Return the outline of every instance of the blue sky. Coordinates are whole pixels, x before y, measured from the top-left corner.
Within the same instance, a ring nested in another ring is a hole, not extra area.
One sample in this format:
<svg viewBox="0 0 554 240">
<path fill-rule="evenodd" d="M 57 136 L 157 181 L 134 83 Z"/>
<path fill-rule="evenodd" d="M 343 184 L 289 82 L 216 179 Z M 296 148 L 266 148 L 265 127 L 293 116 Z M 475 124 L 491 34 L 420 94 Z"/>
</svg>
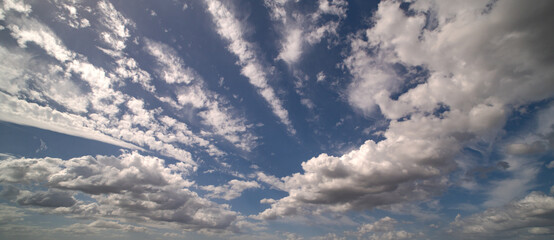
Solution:
<svg viewBox="0 0 554 240">
<path fill-rule="evenodd" d="M 0 1 L 0 188 L 0 239 L 271 239 L 552 239 L 554 232 L 554 154 L 554 60 L 552 1 L 423 1 L 268 0 L 264 1 L 174 0 L 155 1 L 7 0 Z"/>
</svg>

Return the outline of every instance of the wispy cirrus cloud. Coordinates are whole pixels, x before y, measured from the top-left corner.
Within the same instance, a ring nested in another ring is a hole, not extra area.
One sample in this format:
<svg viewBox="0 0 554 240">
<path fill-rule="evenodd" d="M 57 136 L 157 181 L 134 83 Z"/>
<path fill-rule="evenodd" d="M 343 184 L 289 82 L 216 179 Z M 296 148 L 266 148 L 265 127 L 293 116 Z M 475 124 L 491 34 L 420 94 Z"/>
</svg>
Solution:
<svg viewBox="0 0 554 240">
<path fill-rule="evenodd" d="M 219 198 L 227 200 L 231 200 L 241 196 L 242 192 L 248 189 L 255 188 L 260 188 L 261 186 L 255 181 L 243 181 L 234 179 L 225 184 L 221 186 L 216 186 L 212 185 L 202 186 L 201 189 L 211 192 L 207 197 L 215 198 Z"/>
<path fill-rule="evenodd" d="M 276 94 L 274 89 L 270 86 L 267 77 L 268 74 L 264 66 L 258 57 L 253 43 L 247 41 L 244 37 L 244 32 L 242 24 L 224 4 L 216 0 L 206 0 L 207 8 L 212 17 L 215 24 L 217 33 L 224 39 L 229 42 L 228 50 L 239 58 L 238 64 L 241 68 L 241 72 L 257 90 L 259 95 L 261 95 L 269 105 L 274 113 L 286 127 L 290 134 L 295 134 L 295 130 L 289 118 L 289 113 L 284 107 L 282 101 Z"/>
<path fill-rule="evenodd" d="M 148 39 L 145 39 L 145 47 L 147 52 L 154 57 L 159 67 L 157 73 L 166 83 L 175 85 L 174 97 L 162 97 L 161 99 L 180 109 L 190 106 L 198 110 L 198 116 L 202 119 L 202 123 L 211 127 L 214 134 L 222 136 L 237 147 L 248 152 L 256 146 L 256 138 L 249 129 L 252 126 L 247 123 L 246 119 L 234 115 L 229 107 L 225 103 L 223 97 L 207 89 L 201 76 L 193 69 L 186 66 L 175 50 L 165 44 Z"/>
</svg>

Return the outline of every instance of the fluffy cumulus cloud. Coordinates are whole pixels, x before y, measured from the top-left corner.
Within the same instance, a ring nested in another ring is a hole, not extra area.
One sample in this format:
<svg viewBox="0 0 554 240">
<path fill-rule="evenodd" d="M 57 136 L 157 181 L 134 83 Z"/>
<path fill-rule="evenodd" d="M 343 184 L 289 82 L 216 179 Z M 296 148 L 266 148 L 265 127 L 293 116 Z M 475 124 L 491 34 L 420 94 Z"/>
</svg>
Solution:
<svg viewBox="0 0 554 240">
<path fill-rule="evenodd" d="M 258 217 L 269 219 L 281 216 L 299 214 L 311 209 L 338 211 L 354 209 L 368 209 L 389 204 L 428 198 L 438 193 L 448 185 L 448 175 L 456 166 L 454 159 L 463 147 L 472 143 L 492 141 L 501 130 L 514 108 L 552 97 L 554 91 L 551 51 L 554 38 L 545 19 L 553 19 L 547 10 L 552 8 L 552 2 L 541 1 L 531 5 L 516 1 L 500 1 L 489 4 L 479 1 L 458 5 L 442 1 L 416 1 L 401 9 L 400 2 L 387 1 L 380 3 L 373 19 L 374 26 L 351 36 L 351 52 L 343 62 L 354 78 L 346 93 L 351 105 L 369 116 L 380 112 L 391 121 L 381 142 L 366 141 L 360 148 L 340 156 L 319 155 L 301 164 L 304 172 L 281 178 L 288 196 L 279 200 L 268 209 L 260 213 Z M 423 82 L 417 76 L 428 75 Z M 400 86 L 413 86 L 407 90 Z"/>
<path fill-rule="evenodd" d="M 509 203 L 501 207 L 488 209 L 483 212 L 466 217 L 457 216 L 454 222 L 451 223 L 449 232 L 464 239 L 545 239 L 552 236 L 554 233 L 552 213 L 554 213 L 554 197 L 538 192 L 533 192 L 523 198 Z"/>
<path fill-rule="evenodd" d="M 224 4 L 216 0 L 206 0 L 207 8 L 212 17 L 215 24 L 217 33 L 224 39 L 229 42 L 228 48 L 230 52 L 237 56 L 239 60 L 237 63 L 241 66 L 241 72 L 257 90 L 259 94 L 264 98 L 271 108 L 273 112 L 287 128 L 288 132 L 294 135 L 296 132 L 289 118 L 289 113 L 284 107 L 282 101 L 276 94 L 274 89 L 269 85 L 268 78 L 268 72 L 257 55 L 256 48 L 254 44 L 245 40 L 245 30 L 243 25 Z"/>
<path fill-rule="evenodd" d="M 3 186 L 4 191 L 1 196 L 20 205 L 31 206 L 37 208 L 47 208 L 40 211 L 49 213 L 72 214 L 78 217 L 85 217 L 100 218 L 104 217 L 125 219 L 139 223 L 145 221 L 174 224 L 189 229 L 226 229 L 237 219 L 238 214 L 224 205 L 219 205 L 201 197 L 188 188 L 195 183 L 183 178 L 181 173 L 173 170 L 171 166 L 165 166 L 163 160 L 155 157 L 145 156 L 133 152 L 123 154 L 119 156 L 86 156 L 64 160 L 57 158 L 45 158 L 41 159 L 8 157 L 0 162 L 0 182 Z M 115 228 L 135 231 L 143 229 L 100 220 L 87 225 L 84 229 L 95 228 Z M 74 197 L 77 193 L 86 195 L 93 200 L 89 201 L 78 200 Z M 47 191 L 25 189 L 35 184 L 45 187 Z"/>
</svg>

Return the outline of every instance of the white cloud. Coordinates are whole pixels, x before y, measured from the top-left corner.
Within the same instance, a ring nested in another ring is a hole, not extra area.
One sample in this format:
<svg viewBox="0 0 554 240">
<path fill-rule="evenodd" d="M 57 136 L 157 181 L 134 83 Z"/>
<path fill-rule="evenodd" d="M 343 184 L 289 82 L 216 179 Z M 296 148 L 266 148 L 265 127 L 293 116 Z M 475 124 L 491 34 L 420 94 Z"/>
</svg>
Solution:
<svg viewBox="0 0 554 240">
<path fill-rule="evenodd" d="M 126 47 L 125 43 L 130 36 L 131 36 L 129 32 L 135 28 L 135 24 L 130 19 L 126 18 L 118 11 L 114 7 L 110 2 L 100 1 L 97 6 L 99 10 L 100 15 L 99 19 L 100 25 L 95 26 L 101 37 L 108 46 L 108 48 L 98 47 L 101 51 L 114 58 L 116 64 L 113 71 L 122 79 L 129 79 L 133 82 L 140 84 L 144 89 L 150 92 L 155 92 L 155 86 L 151 83 L 153 82 L 149 73 L 140 68 L 136 60 L 128 56 L 124 51 Z"/>
<path fill-rule="evenodd" d="M 448 185 L 447 175 L 457 166 L 454 161 L 463 147 L 471 143 L 493 141 L 501 131 L 514 105 L 522 105 L 549 98 L 554 91 L 551 51 L 554 37 L 549 31 L 550 27 L 543 19 L 553 19 L 546 9 L 552 6 L 549 0 L 531 6 L 515 1 L 498 1 L 486 12 L 486 2 L 476 2 L 455 8 L 441 2 L 426 5 L 422 2 L 416 2 L 410 5 L 415 14 L 406 15 L 397 2 L 386 1 L 380 3 L 374 19 L 375 26 L 351 37 L 351 52 L 344 62 L 354 78 L 347 92 L 350 104 L 370 115 L 377 108 L 391 121 L 380 143 L 369 140 L 357 149 L 340 156 L 319 155 L 301 164 L 304 171 L 283 178 L 284 189 L 289 194 L 258 215 L 259 218 L 271 219 L 283 216 L 322 211 L 343 211 L 355 209 L 368 209 L 402 202 L 426 199 L 437 194 Z M 403 81 L 393 68 L 393 64 L 402 64 L 409 69 L 418 66 L 430 71 L 426 81 L 403 93 L 398 92 Z M 393 91 L 401 95 L 394 101 L 390 96 Z M 426 18 L 437 23 L 433 26 L 426 26 Z M 447 106 L 447 110 L 439 112 L 441 104 Z M 524 171 L 523 176 L 533 175 Z"/>
<path fill-rule="evenodd" d="M 171 84 L 176 83 L 184 83 L 188 84 L 195 79 L 197 82 L 199 77 L 194 70 L 185 66 L 183 60 L 178 56 L 177 52 L 168 46 L 164 44 L 145 38 L 144 42 L 146 51 L 154 57 L 160 67 L 158 71 L 158 75 L 167 83 Z"/>
<path fill-rule="evenodd" d="M 451 232 L 456 235 L 463 238 L 512 239 L 520 239 L 530 237 L 529 234 L 546 234 L 552 232 L 552 227 L 554 220 L 551 216 L 554 212 L 554 197 L 545 195 L 534 191 L 521 200 L 511 202 L 499 208 L 491 208 L 479 213 L 463 218 L 457 218 L 451 225 Z"/>
<path fill-rule="evenodd" d="M 207 197 L 214 198 L 219 198 L 227 200 L 231 200 L 241 196 L 241 194 L 244 190 L 254 188 L 260 188 L 260 186 L 257 182 L 253 181 L 244 181 L 233 179 L 226 184 L 221 186 L 215 186 L 211 185 L 199 187 L 202 189 L 211 193 L 206 195 Z"/>
<path fill-rule="evenodd" d="M 267 78 L 267 73 L 264 69 L 261 62 L 258 58 L 254 47 L 252 43 L 248 42 L 244 39 L 244 30 L 242 25 L 229 10 L 225 5 L 218 1 L 214 0 L 207 0 L 208 10 L 212 16 L 213 20 L 216 25 L 216 30 L 220 36 L 229 42 L 228 50 L 239 58 L 238 64 L 242 67 L 241 74 L 248 78 L 250 83 L 256 87 L 259 94 L 263 97 L 270 106 L 273 112 L 287 128 L 290 134 L 295 134 L 295 130 L 293 127 L 288 115 L 288 111 L 283 107 L 283 103 L 277 96 L 269 84 Z"/>
<path fill-rule="evenodd" d="M 256 146 L 256 138 L 249 130 L 245 119 L 233 115 L 230 108 L 226 107 L 223 98 L 210 90 L 206 89 L 204 81 L 195 70 L 186 66 L 175 50 L 165 44 L 146 39 L 145 42 L 147 52 L 155 58 L 159 66 L 158 75 L 162 78 L 169 84 L 180 84 L 174 88 L 177 100 L 173 107 L 182 108 L 189 105 L 199 110 L 197 116 L 202 117 L 203 123 L 211 127 L 214 133 L 222 136 L 237 147 L 248 152 Z M 168 102 L 172 103 L 174 100 L 169 97 Z"/>
<path fill-rule="evenodd" d="M 59 38 L 46 26 L 35 19 L 29 18 L 9 17 L 7 21 L 12 29 L 11 35 L 18 40 L 21 47 L 25 47 L 28 42 L 35 43 L 60 62 L 62 66 L 54 65 L 48 69 L 31 73 L 45 80 L 37 84 L 45 90 L 39 93 L 25 90 L 25 85 L 21 85 L 21 81 L 26 71 L 35 69 L 8 71 L 7 78 L 1 80 L 12 85 L 6 89 L 15 94 L 21 92 L 32 94 L 45 105 L 50 105 L 47 99 L 52 99 L 72 110 L 81 113 L 87 111 L 87 116 L 77 115 L 47 106 L 42 106 L 14 97 L 2 94 L 3 98 L 9 99 L 12 104 L 2 106 L 5 113 L 2 117 L 5 121 L 42 128 L 75 136 L 83 137 L 138 150 L 135 145 L 124 142 L 126 141 L 158 151 L 162 154 L 185 162 L 190 166 L 196 166 L 190 153 L 178 147 L 175 143 L 181 143 L 189 146 L 197 144 L 206 148 L 207 153 L 218 155 L 223 154 L 217 148 L 189 131 L 177 131 L 178 138 L 169 138 L 162 134 L 171 126 L 165 126 L 156 119 L 159 115 L 161 110 L 157 109 L 146 110 L 144 105 L 137 105 L 125 113 L 121 108 L 122 104 L 129 104 L 138 100 L 114 89 L 121 83 L 122 78 L 129 78 L 142 84 L 145 89 L 154 90 L 150 83 L 150 78 L 148 74 L 140 69 L 134 60 L 125 56 L 120 49 L 112 50 L 120 53 L 113 55 L 118 66 L 115 70 L 115 74 L 95 66 L 88 62 L 86 58 L 67 49 Z M 80 88 L 74 87 L 69 79 L 73 76 L 77 77 L 90 87 L 90 93 L 82 93 Z M 2 54 L 23 56 L 14 66 L 25 69 L 25 52 L 17 51 L 9 52 L 3 48 Z M 109 7 L 103 18 L 110 19 L 121 14 Z M 150 131 L 141 130 L 139 126 L 148 126 Z M 117 119 L 116 114 L 124 114 L 122 119 Z M 242 143 L 246 142 L 252 138 L 245 138 Z"/>
<path fill-rule="evenodd" d="M 320 82 L 325 80 L 326 78 L 326 76 L 323 71 L 322 71 L 318 73 L 316 77 L 317 78 L 317 82 Z"/>
<path fill-rule="evenodd" d="M 283 60 L 288 63 L 293 63 L 298 61 L 302 53 L 303 38 L 301 29 L 292 29 L 287 32 L 285 40 L 283 44 L 283 48 L 279 54 L 278 58 Z"/>
<path fill-rule="evenodd" d="M 4 20 L 5 18 L 5 14 L 7 14 L 7 12 L 12 11 L 18 12 L 23 14 L 28 15 L 32 10 L 30 5 L 25 3 L 23 0 L 7 0 L 3 1 L 2 9 L 0 9 L 0 20 Z"/>
<path fill-rule="evenodd" d="M 88 99 L 82 97 L 83 91 L 79 88 L 75 82 L 70 79 L 70 75 L 60 66 L 56 64 L 38 59 L 33 59 L 32 55 L 20 49 L 10 49 L 0 46 L 0 56 L 5 59 L 12 59 L 0 67 L 0 77 L 1 89 L 13 96 L 17 96 L 24 97 L 42 104 L 46 104 L 53 101 L 61 105 L 73 113 L 81 113 L 86 112 L 89 103 Z"/>
<path fill-rule="evenodd" d="M 294 2 L 285 0 L 283 1 L 271 1 L 265 0 L 264 4 L 270 11 L 272 19 L 278 23 L 277 26 L 280 32 L 281 38 L 281 49 L 277 58 L 282 60 L 291 65 L 295 64 L 300 60 L 301 56 L 306 49 L 306 45 L 313 45 L 318 43 L 328 36 L 336 36 L 340 22 L 346 17 L 346 12 L 348 4 L 345 0 L 318 0 L 316 11 L 310 12 L 300 12 Z M 321 21 L 324 15 L 336 17 L 336 19 Z"/>
<path fill-rule="evenodd" d="M 302 98 L 301 100 L 301 104 L 305 106 L 309 109 L 314 109 L 315 107 L 315 105 L 312 100 L 306 98 Z"/>
<path fill-rule="evenodd" d="M 486 2 L 476 2 L 461 9 L 455 10 L 443 3 L 425 5 L 423 1 L 414 3 L 412 8 L 417 14 L 407 17 L 395 2 L 382 2 L 374 19 L 376 23 L 374 27 L 363 33 L 369 40 L 365 41 L 357 37 L 353 42 L 353 53 L 368 55 L 351 57 L 346 62 L 353 73 L 355 80 L 351 87 L 349 97 L 352 105 L 364 110 L 370 110 L 377 104 L 386 117 L 395 119 L 416 111 L 424 111 L 431 112 L 440 103 L 447 105 L 452 109 L 479 114 L 479 104 L 497 105 L 514 104 L 523 104 L 548 97 L 554 87 L 548 81 L 551 71 L 542 48 L 552 48 L 545 43 L 553 36 L 546 34 L 537 37 L 534 32 L 539 29 L 548 27 L 539 16 L 548 17 L 548 13 L 539 10 L 547 7 L 548 2 L 523 7 L 514 2 L 508 1 L 492 5 L 490 13 L 481 13 L 486 7 Z M 424 66 L 431 72 L 427 82 L 416 87 L 403 94 L 395 101 L 389 99 L 389 94 L 397 90 L 402 81 L 391 70 L 391 66 L 396 63 L 401 63 L 408 67 L 417 66 Z M 431 10 L 435 14 L 427 20 L 439 22 L 436 27 L 426 26 L 426 18 L 423 12 Z M 370 96 L 361 94 L 368 89 L 362 86 L 371 86 L 375 89 Z M 522 23 L 530 28 L 522 28 L 519 19 L 528 19 Z M 467 41 L 469 36 L 481 36 Z M 455 21 L 446 21 L 455 15 Z M 482 53 L 490 48 L 489 54 Z M 535 88 L 538 84 L 545 88 Z"/>
<path fill-rule="evenodd" d="M 57 20 L 65 23 L 69 26 L 76 29 L 90 27 L 91 25 L 89 20 L 80 16 L 79 12 L 83 11 L 83 7 L 78 0 L 54 0 L 55 7 L 59 10 L 56 16 Z"/>
<path fill-rule="evenodd" d="M 149 73 L 142 69 L 141 69 L 136 60 L 127 56 L 123 53 L 122 53 L 118 55 L 113 55 L 115 59 L 117 66 L 113 71 L 122 79 L 129 79 L 133 82 L 140 84 L 144 89 L 150 92 L 155 92 L 155 87 L 152 83 L 152 79 Z"/>
<path fill-rule="evenodd" d="M 271 204 L 276 202 L 276 201 L 275 199 L 271 199 L 263 198 L 265 199 L 261 199 L 260 202 L 262 204 Z"/>
<path fill-rule="evenodd" d="M 68 113 L 64 113 L 53 109 L 49 107 L 44 107 L 34 103 L 30 103 L 12 96 L 0 92 L 0 98 L 2 103 L 0 106 L 0 120 L 18 124 L 30 126 L 57 132 L 99 141 L 131 149 L 141 149 L 134 145 L 106 135 L 89 127 L 93 125 L 91 121 L 81 116 Z"/>
<path fill-rule="evenodd" d="M 76 55 L 65 47 L 60 39 L 56 37 L 54 33 L 50 29 L 39 22 L 36 19 L 28 18 L 22 19 L 14 19 L 16 24 L 9 24 L 7 28 L 11 31 L 11 35 L 16 39 L 18 44 L 21 48 L 25 48 L 27 43 L 30 42 L 37 44 L 49 54 L 61 62 L 65 62 L 75 58 Z"/>
<path fill-rule="evenodd" d="M 126 48 L 126 40 L 130 37 L 129 26 L 134 27 L 134 22 L 124 16 L 119 12 L 115 8 L 110 2 L 103 0 L 99 1 L 97 7 L 103 17 L 98 20 L 102 25 L 105 30 L 100 32 L 101 39 L 111 48 L 116 51 L 120 51 Z"/>
<path fill-rule="evenodd" d="M 266 173 L 260 172 L 256 172 L 256 177 L 258 181 L 263 182 L 269 185 L 273 188 L 284 191 L 286 188 L 285 189 L 285 184 L 278 178 L 274 176 L 265 174 Z"/>
</svg>

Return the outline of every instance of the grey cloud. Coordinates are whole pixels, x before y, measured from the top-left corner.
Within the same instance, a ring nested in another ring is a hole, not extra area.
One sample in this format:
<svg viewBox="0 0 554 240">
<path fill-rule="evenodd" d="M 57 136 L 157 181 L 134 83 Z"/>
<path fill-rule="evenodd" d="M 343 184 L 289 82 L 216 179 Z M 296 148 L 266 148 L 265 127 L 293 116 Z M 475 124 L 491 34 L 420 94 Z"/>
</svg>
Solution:
<svg viewBox="0 0 554 240">
<path fill-rule="evenodd" d="M 62 160 L 55 158 L 33 159 L 22 159 L 18 161 L 14 161 L 15 158 L 9 157 L 10 158 L 0 161 L 0 183 L 24 183 L 29 184 L 33 182 L 46 182 L 51 174 L 61 171 Z"/>
<path fill-rule="evenodd" d="M 126 224 L 122 224 L 118 222 L 114 221 L 97 220 L 87 224 L 77 223 L 67 226 L 60 228 L 52 229 L 55 231 L 65 232 L 75 234 L 98 234 L 104 232 L 104 231 L 115 230 L 126 232 L 145 232 L 147 228 Z"/>
<path fill-rule="evenodd" d="M 126 219 L 133 221 L 152 221 L 160 223 L 173 223 L 188 229 L 226 229 L 232 227 L 239 214 L 229 209 L 228 205 L 219 205 L 201 197 L 187 188 L 194 183 L 182 178 L 182 175 L 164 166 L 164 161 L 155 157 L 143 156 L 134 152 L 123 154 L 117 157 L 111 156 L 86 156 L 64 160 L 52 158 L 32 159 L 8 157 L 0 162 L 0 182 L 5 184 L 12 183 L 27 187 L 38 184 L 48 187 L 49 191 L 36 191 L 32 192 L 28 190 L 10 191 L 18 196 L 14 200 L 17 204 L 39 207 L 48 207 L 48 209 L 39 208 L 35 211 L 53 214 L 69 214 L 74 216 L 91 218 L 106 217 Z M 78 191 L 91 197 L 95 201 L 89 202 L 77 201 L 73 196 L 73 191 Z"/>
<path fill-rule="evenodd" d="M 537 192 L 533 192 L 520 200 L 514 201 L 498 208 L 491 208 L 479 213 L 466 217 L 457 217 L 455 221 L 451 223 L 451 234 L 462 239 L 521 239 L 526 238 L 533 239 L 531 235 L 544 234 L 542 238 L 548 236 L 552 236 L 554 221 L 554 197 Z"/>
<path fill-rule="evenodd" d="M 312 237 L 311 240 L 346 240 L 346 237 L 341 237 L 334 233 L 331 233 L 321 236 Z"/>
<path fill-rule="evenodd" d="M 5 204 L 0 204 L 0 225 L 8 224 L 19 221 L 23 220 L 23 217 L 27 215 L 20 209 L 12 206 L 9 206 Z"/>
<path fill-rule="evenodd" d="M 20 191 L 15 200 L 19 205 L 28 205 L 44 207 L 70 207 L 77 203 L 76 199 L 74 198 L 72 193 L 64 191 L 50 190 L 46 191 L 33 192 L 25 191 Z"/>
</svg>

